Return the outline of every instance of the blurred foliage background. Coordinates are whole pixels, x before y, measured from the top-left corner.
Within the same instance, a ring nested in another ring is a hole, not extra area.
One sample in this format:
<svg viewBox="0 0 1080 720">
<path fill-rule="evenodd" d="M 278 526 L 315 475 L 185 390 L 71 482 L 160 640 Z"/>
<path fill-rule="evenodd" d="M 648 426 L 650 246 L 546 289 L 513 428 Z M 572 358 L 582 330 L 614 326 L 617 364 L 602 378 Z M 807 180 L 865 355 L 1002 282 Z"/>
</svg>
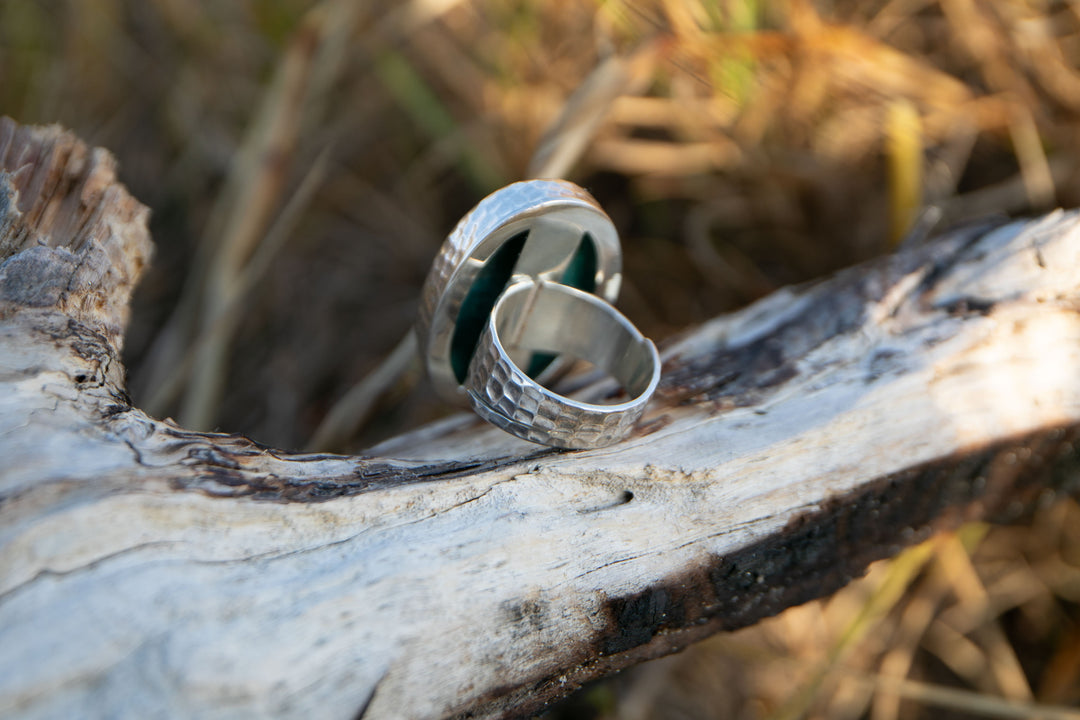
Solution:
<svg viewBox="0 0 1080 720">
<path fill-rule="evenodd" d="M 137 404 L 190 426 L 241 432 L 270 445 L 354 451 L 447 412 L 429 398 L 406 339 L 428 264 L 455 221 L 487 193 L 508 182 L 538 175 L 564 176 L 589 188 L 614 219 L 626 250 L 622 310 L 657 341 L 779 288 L 887 252 L 907 237 L 991 213 L 1022 214 L 1080 205 L 1080 3 L 1071 0 L 272 0 L 0 0 L 0 112 L 24 123 L 60 123 L 119 157 L 123 182 L 151 209 L 156 256 L 137 293 L 124 357 Z M 1075 505 L 1049 502 L 1030 528 L 967 528 L 920 545 L 837 595 L 587 689 L 552 715 L 556 717 L 666 718 L 729 717 L 1080 717 L 1066 706 L 1080 703 L 1080 539 Z"/>
</svg>

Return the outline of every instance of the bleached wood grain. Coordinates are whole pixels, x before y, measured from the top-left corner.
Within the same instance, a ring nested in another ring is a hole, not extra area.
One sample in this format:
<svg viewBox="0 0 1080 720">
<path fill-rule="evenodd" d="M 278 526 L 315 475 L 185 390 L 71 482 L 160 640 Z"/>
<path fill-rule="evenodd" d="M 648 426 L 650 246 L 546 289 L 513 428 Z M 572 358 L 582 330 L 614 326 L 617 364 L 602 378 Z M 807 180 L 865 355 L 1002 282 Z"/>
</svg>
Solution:
<svg viewBox="0 0 1080 720">
<path fill-rule="evenodd" d="M 1080 224 L 1076 213 L 1056 213 L 1035 221 L 971 226 L 805 287 L 790 288 L 666 343 L 662 388 L 638 430 L 623 444 L 592 452 L 559 452 L 524 443 L 464 415 L 388 442 L 359 457 L 288 454 L 234 436 L 188 432 L 130 406 L 118 357 L 130 291 L 150 253 L 145 211 L 115 181 L 111 159 L 56 128 L 21 128 L 4 119 L 0 124 L 0 698 L 0 715 L 22 717 L 510 717 L 529 714 L 587 680 L 832 591 L 877 559 L 963 518 L 1010 519 L 1077 486 L 1076 442 L 1080 425 Z"/>
</svg>

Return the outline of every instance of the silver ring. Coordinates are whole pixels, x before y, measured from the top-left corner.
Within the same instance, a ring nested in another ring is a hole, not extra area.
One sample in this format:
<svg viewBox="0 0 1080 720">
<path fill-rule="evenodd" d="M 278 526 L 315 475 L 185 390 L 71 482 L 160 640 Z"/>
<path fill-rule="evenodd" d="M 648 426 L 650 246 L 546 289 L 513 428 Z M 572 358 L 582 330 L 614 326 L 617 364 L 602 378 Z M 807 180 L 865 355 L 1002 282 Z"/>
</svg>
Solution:
<svg viewBox="0 0 1080 720">
<path fill-rule="evenodd" d="M 485 198 L 459 222 L 443 244 L 423 287 L 416 330 L 423 363 L 437 393 L 446 401 L 463 406 L 468 402 L 463 386 L 468 367 L 486 320 L 503 289 L 516 280 L 541 279 L 566 284 L 595 294 L 612 303 L 618 295 L 621 281 L 621 251 L 616 230 L 610 219 L 586 191 L 572 183 L 556 180 L 536 180 L 510 184 Z M 550 358 L 534 358 L 535 371 Z"/>
<path fill-rule="evenodd" d="M 588 193 L 572 183 L 555 180 L 536 180 L 512 184 L 485 198 L 459 222 L 442 246 L 424 285 L 416 332 L 425 368 L 437 393 L 450 402 L 472 405 L 480 416 L 523 439 L 566 448 L 602 447 L 623 438 L 640 416 L 659 379 L 659 361 L 654 345 L 609 304 L 618 296 L 621 279 L 621 251 L 615 226 Z M 587 360 L 616 378 L 631 397 L 628 401 L 608 405 L 585 403 L 556 394 L 542 384 L 559 366 L 575 358 Z"/>
<path fill-rule="evenodd" d="M 491 314 L 469 368 L 466 387 L 474 409 L 481 417 L 522 439 L 553 446 L 574 449 L 604 447 L 623 439 L 640 417 L 660 378 L 660 365 L 657 349 L 620 313 L 598 297 L 561 284 L 525 281 L 512 285 L 501 295 Z M 591 363 L 617 380 L 630 397 L 616 404 L 598 404 L 582 402 L 557 394 L 530 378 L 510 356 L 516 350 L 565 354 Z"/>
</svg>

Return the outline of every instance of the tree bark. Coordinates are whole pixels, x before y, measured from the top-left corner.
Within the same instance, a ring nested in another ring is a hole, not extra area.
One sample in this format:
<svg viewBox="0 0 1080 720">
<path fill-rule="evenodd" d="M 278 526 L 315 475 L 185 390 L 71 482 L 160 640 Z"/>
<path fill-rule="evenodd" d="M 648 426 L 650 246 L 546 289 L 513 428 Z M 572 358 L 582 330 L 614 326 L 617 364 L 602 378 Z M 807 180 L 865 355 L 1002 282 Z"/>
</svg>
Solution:
<svg viewBox="0 0 1080 720">
<path fill-rule="evenodd" d="M 974 224 L 807 286 L 789 288 L 665 343 L 662 388 L 629 440 L 601 451 L 561 452 L 521 442 L 466 415 L 418 430 L 356 457 L 280 452 L 235 435 L 189 432 L 131 407 L 118 354 L 132 288 L 151 253 L 145 211 L 116 181 L 111 158 L 56 127 L 25 128 L 3 119 L 0 130 L 0 714 L 24 717 L 517 717 L 534 713 L 582 683 L 837 590 L 875 560 L 966 519 L 1012 520 L 1060 493 L 1076 493 L 1080 428 L 1080 215 L 1058 212 L 1035 221 Z"/>
</svg>

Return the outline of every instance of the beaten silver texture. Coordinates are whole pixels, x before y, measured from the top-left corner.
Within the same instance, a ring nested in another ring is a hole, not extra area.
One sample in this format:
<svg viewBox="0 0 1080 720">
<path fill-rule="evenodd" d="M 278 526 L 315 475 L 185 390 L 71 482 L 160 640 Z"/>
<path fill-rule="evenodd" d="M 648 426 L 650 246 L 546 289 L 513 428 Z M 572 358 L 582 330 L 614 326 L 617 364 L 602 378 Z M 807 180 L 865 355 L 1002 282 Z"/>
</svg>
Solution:
<svg viewBox="0 0 1080 720">
<path fill-rule="evenodd" d="M 596 296 L 559 284 L 522 282 L 507 289 L 498 301 L 483 332 L 465 384 L 475 411 L 493 424 L 525 440 L 568 449 L 605 447 L 623 439 L 640 417 L 660 378 L 660 362 L 655 346 L 618 311 Z M 510 351 L 518 349 L 567 353 L 590 362 L 616 379 L 630 396 L 626 401 L 605 405 L 581 402 L 556 394 L 528 377 L 510 358 Z"/>
</svg>

